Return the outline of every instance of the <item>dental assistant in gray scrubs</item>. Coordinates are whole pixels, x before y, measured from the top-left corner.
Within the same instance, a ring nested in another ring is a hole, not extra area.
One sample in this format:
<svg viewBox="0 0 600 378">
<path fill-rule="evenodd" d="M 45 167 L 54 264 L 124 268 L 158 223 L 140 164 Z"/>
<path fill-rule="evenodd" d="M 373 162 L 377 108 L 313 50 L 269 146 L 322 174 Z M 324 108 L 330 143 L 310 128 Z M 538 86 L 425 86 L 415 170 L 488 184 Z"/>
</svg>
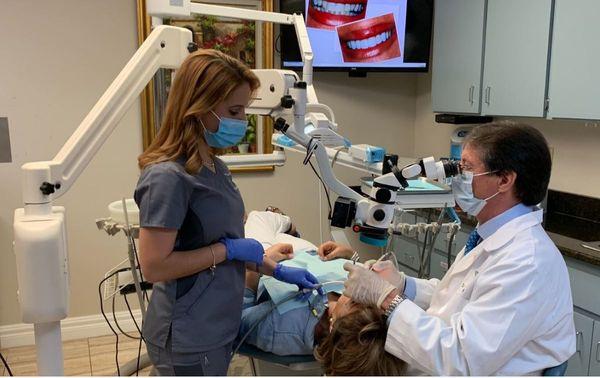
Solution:
<svg viewBox="0 0 600 378">
<path fill-rule="evenodd" d="M 318 282 L 307 270 L 282 266 L 264 255 L 263 247 L 256 240 L 244 238 L 244 205 L 240 194 L 225 164 L 212 153 L 212 148 L 224 148 L 236 145 L 245 133 L 247 125 L 245 110 L 253 92 L 260 84 L 253 72 L 239 61 L 215 50 L 200 50 L 188 56 L 178 71 L 169 95 L 165 115 L 157 137 L 138 159 L 142 171 L 134 196 L 140 210 L 140 263 L 145 279 L 155 283 L 143 328 L 143 334 L 150 359 L 161 375 L 225 375 L 230 361 L 233 342 L 239 330 L 242 309 L 245 269 L 254 269 L 283 281 L 298 285 L 300 289 L 313 289 Z M 292 252 L 289 244 L 278 244 L 270 248 L 286 254 Z"/>
</svg>

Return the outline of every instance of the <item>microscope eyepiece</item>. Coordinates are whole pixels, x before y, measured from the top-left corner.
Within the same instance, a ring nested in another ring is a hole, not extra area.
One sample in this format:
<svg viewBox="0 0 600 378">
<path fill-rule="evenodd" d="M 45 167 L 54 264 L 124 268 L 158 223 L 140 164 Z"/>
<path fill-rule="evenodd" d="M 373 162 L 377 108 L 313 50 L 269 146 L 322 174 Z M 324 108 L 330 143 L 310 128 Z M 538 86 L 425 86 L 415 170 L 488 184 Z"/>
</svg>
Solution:
<svg viewBox="0 0 600 378">
<path fill-rule="evenodd" d="M 446 177 L 452 177 L 457 175 L 461 173 L 460 164 L 460 162 L 455 160 L 446 160 L 442 162 L 444 171 Z"/>
</svg>

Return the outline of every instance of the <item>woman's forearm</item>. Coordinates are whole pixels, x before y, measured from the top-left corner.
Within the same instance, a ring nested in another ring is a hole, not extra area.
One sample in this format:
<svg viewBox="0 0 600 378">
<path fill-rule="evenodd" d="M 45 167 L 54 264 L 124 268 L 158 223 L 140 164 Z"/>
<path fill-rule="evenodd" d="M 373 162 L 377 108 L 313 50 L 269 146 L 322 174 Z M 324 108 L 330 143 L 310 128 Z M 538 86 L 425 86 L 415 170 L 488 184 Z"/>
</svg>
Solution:
<svg viewBox="0 0 600 378">
<path fill-rule="evenodd" d="M 158 259 L 148 262 L 142 266 L 145 279 L 151 282 L 167 281 L 191 275 L 210 268 L 213 264 L 217 265 L 226 260 L 226 250 L 224 245 L 220 243 L 215 244 L 197 249 L 188 251 L 179 251 L 170 253 L 162 259 Z"/>
</svg>

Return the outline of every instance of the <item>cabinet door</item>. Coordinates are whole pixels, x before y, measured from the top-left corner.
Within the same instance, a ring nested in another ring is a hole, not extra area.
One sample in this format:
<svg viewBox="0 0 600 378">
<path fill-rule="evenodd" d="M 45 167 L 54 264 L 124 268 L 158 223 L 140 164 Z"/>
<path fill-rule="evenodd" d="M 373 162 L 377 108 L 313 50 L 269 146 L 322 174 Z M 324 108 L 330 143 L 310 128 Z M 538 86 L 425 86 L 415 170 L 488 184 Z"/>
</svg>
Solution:
<svg viewBox="0 0 600 378">
<path fill-rule="evenodd" d="M 481 76 L 483 49 L 483 39 L 485 8 L 485 0 L 438 0 L 435 2 L 433 51 L 432 68 L 432 103 L 434 112 L 471 113 L 480 113 Z"/>
<path fill-rule="evenodd" d="M 600 321 L 594 321 L 594 330 L 592 339 L 591 350 L 590 362 L 589 369 L 589 376 L 600 376 Z"/>
<path fill-rule="evenodd" d="M 420 262 L 420 255 L 416 241 L 414 239 L 406 238 L 402 236 L 395 236 L 393 242 L 393 250 L 397 259 L 400 264 L 410 268 L 417 271 L 419 270 Z"/>
<path fill-rule="evenodd" d="M 556 0 L 555 4 L 550 68 L 549 91 L 550 102 L 548 116 L 554 118 L 600 119 L 600 71 L 598 67 L 600 60 L 600 46 L 598 41 L 600 34 L 600 24 L 597 19 L 600 14 L 600 0 Z"/>
<path fill-rule="evenodd" d="M 590 318 L 576 312 L 574 314 L 574 320 L 576 331 L 576 352 L 569 360 L 566 375 L 573 376 L 587 376 L 590 362 L 590 349 L 594 325 L 594 321 Z"/>
<path fill-rule="evenodd" d="M 489 0 L 487 7 L 484 68 L 482 91 L 482 114 L 539 117 L 544 116 L 547 75 L 548 55 L 552 4 L 552 0 Z"/>
</svg>

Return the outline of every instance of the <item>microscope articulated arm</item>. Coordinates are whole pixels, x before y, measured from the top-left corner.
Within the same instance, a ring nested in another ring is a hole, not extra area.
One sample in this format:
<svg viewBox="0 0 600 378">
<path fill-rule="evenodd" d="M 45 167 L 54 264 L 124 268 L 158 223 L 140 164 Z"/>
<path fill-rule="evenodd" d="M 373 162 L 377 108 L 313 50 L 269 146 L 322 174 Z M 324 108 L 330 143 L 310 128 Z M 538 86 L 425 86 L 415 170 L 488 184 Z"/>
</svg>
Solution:
<svg viewBox="0 0 600 378">
<path fill-rule="evenodd" d="M 66 193 L 110 135 L 121 119 L 159 68 L 177 68 L 189 54 L 188 47 L 192 40 L 191 32 L 186 29 L 168 26 L 159 26 L 154 30 L 129 61 L 52 161 L 28 163 L 22 166 L 24 178 L 23 200 L 26 205 L 48 203 Z"/>
</svg>

